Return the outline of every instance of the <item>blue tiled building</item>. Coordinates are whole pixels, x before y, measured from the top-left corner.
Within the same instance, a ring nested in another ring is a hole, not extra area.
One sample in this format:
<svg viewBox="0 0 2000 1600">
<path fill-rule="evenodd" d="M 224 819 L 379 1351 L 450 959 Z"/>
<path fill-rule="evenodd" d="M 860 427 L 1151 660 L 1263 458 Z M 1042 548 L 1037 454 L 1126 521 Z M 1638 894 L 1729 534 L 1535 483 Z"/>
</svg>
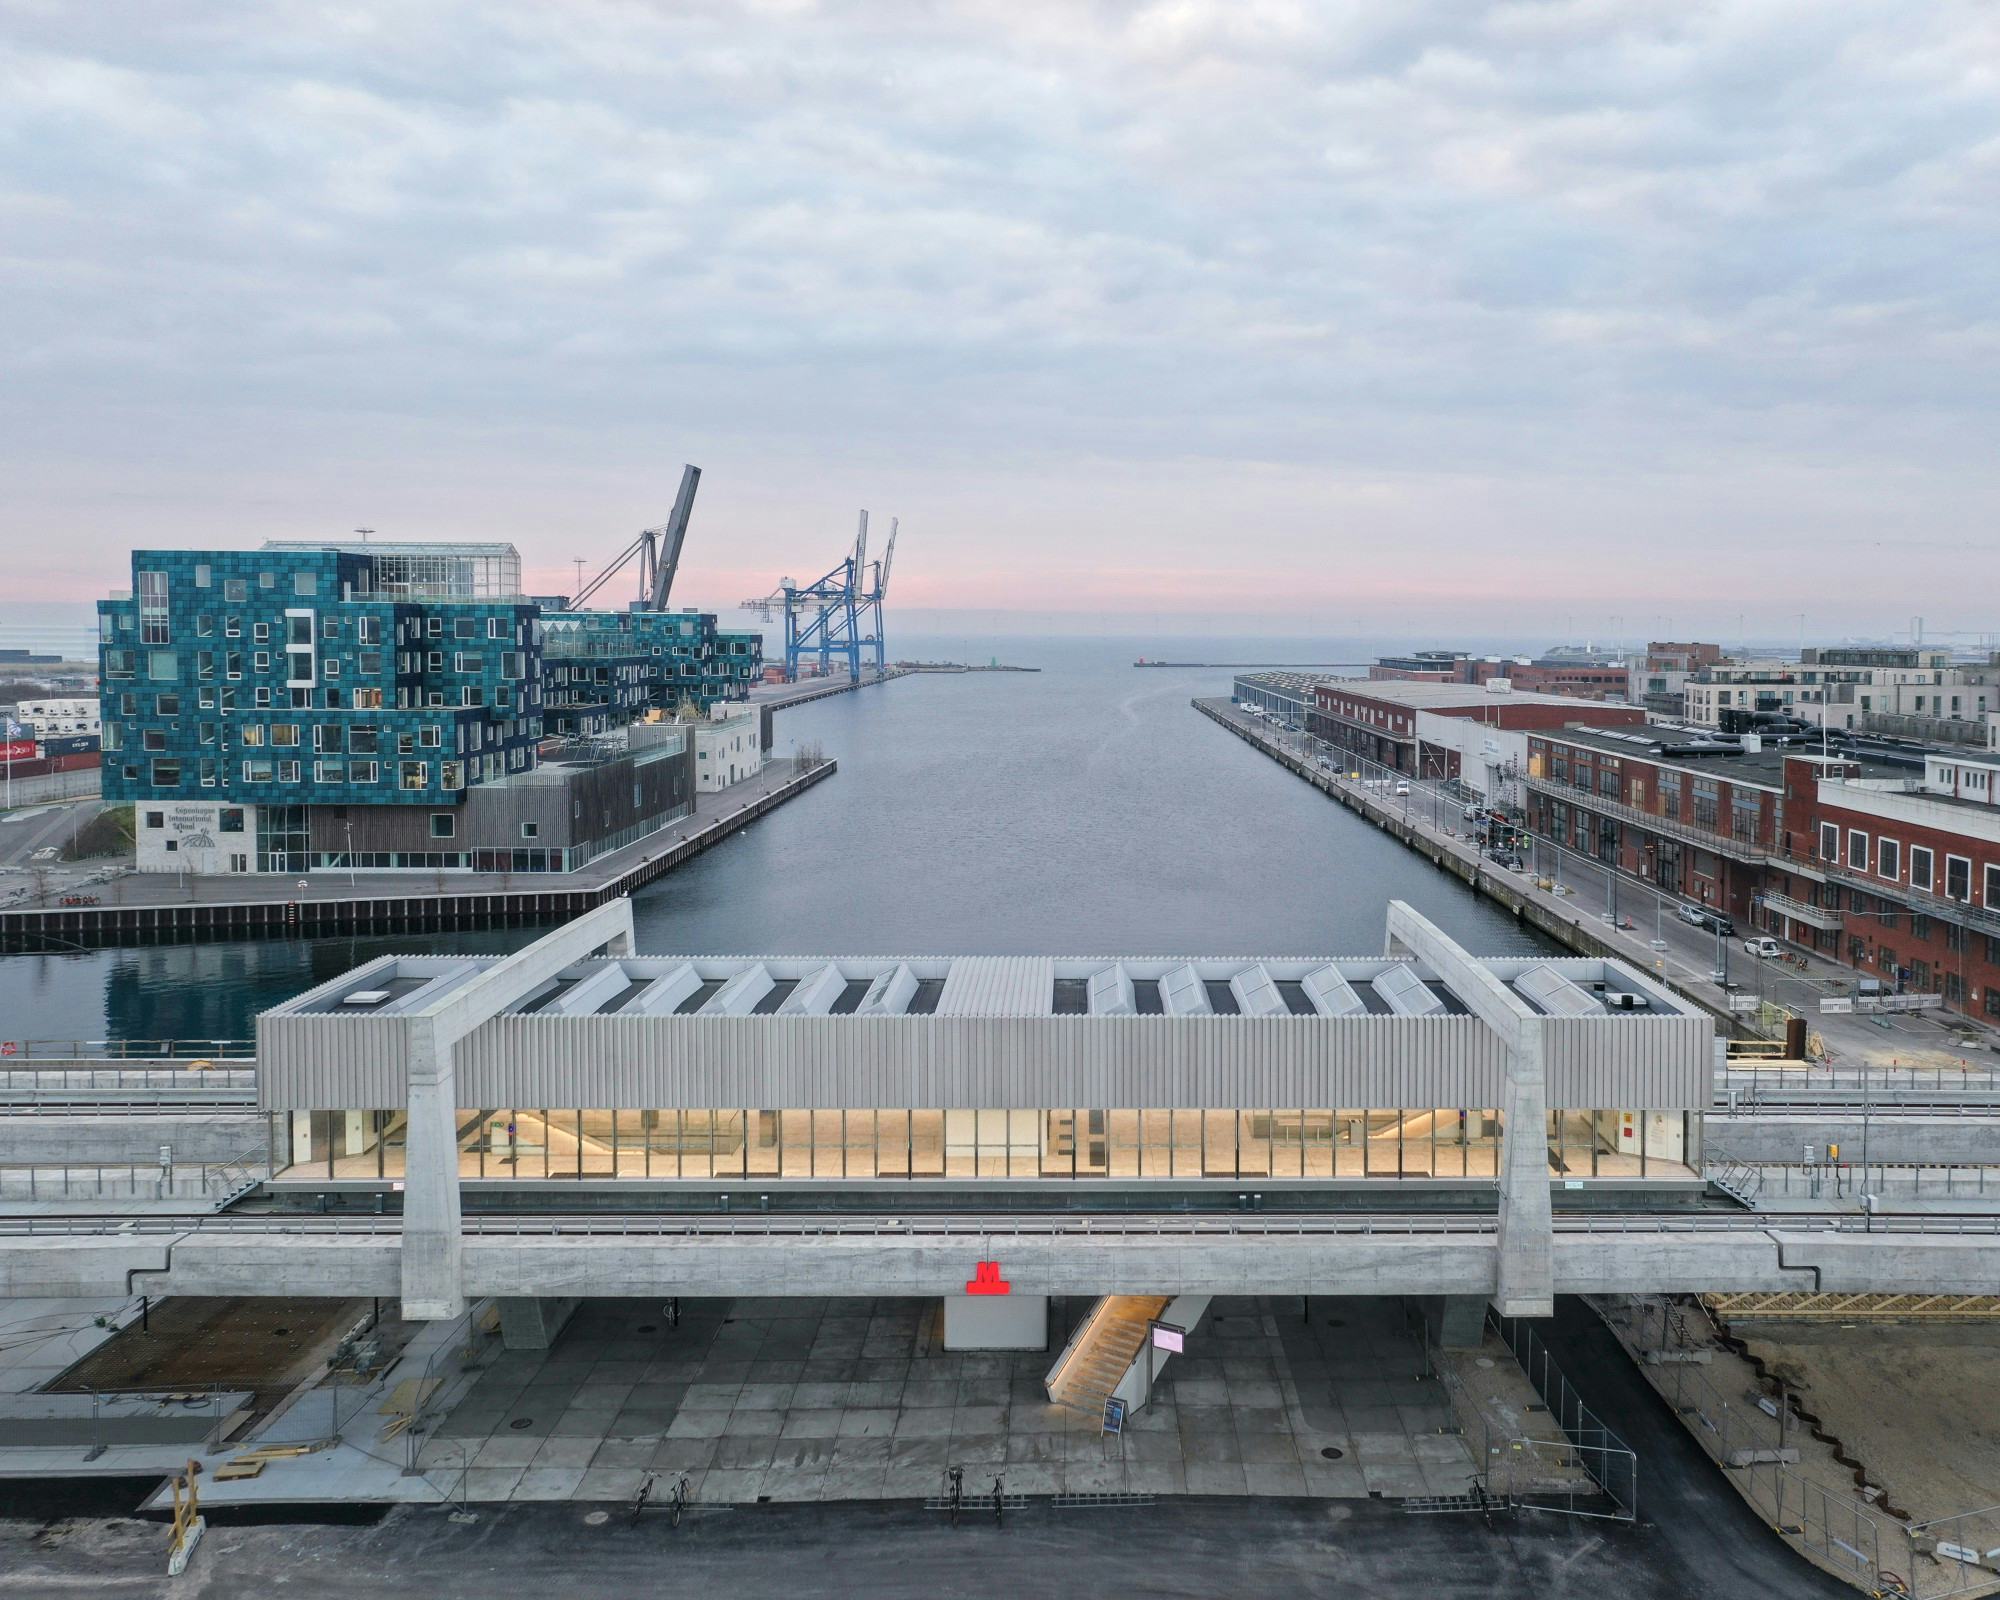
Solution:
<svg viewBox="0 0 2000 1600">
<path fill-rule="evenodd" d="M 296 873 L 325 868 L 552 871 L 580 864 L 612 835 L 638 837 L 693 805 L 692 741 L 647 749 L 645 780 L 589 807 L 556 805 L 547 777 L 533 781 L 544 731 L 605 731 L 666 697 L 684 661 L 692 696 L 703 703 L 746 688 L 761 669 L 761 646 L 740 652 L 701 614 L 565 614 L 553 660 L 564 705 L 603 690 L 603 701 L 569 713 L 594 722 L 580 729 L 551 718 L 544 624 L 538 606 L 521 594 L 519 557 L 509 545 L 271 544 L 257 551 L 135 551 L 131 592 L 99 603 L 105 798 L 135 803 L 141 869 Z M 615 658 L 570 654 L 579 640 L 637 647 Z M 571 670 L 600 662 L 618 669 L 603 680 L 578 681 Z"/>
<path fill-rule="evenodd" d="M 691 700 L 705 714 L 719 701 L 744 698 L 762 673 L 762 635 L 718 630 L 714 614 L 694 612 L 544 612 L 545 724 L 549 733 L 586 736 L 601 733 L 651 709 L 672 710 Z"/>
</svg>

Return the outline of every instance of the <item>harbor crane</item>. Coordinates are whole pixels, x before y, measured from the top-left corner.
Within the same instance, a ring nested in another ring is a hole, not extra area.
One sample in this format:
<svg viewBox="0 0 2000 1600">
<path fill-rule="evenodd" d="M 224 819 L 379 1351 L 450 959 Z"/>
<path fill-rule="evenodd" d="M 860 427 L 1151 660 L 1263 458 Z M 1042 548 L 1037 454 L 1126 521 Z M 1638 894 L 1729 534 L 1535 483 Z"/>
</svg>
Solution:
<svg viewBox="0 0 2000 1600">
<path fill-rule="evenodd" d="M 884 608 L 900 521 L 892 518 L 892 531 L 881 558 L 871 563 L 868 556 L 868 511 L 860 511 L 856 539 L 849 553 L 820 578 L 803 585 L 786 576 L 772 593 L 742 602 L 742 608 L 768 622 L 782 608 L 785 628 L 785 677 L 797 682 L 801 658 L 817 654 L 820 674 L 829 673 L 834 656 L 845 657 L 850 681 L 859 682 L 864 653 L 871 655 L 878 675 L 885 666 Z"/>
<path fill-rule="evenodd" d="M 639 563 L 639 610 L 666 611 L 668 605 L 700 477 L 700 468 L 688 463 L 667 524 L 643 530 L 638 537 L 569 600 L 568 610 L 581 610 L 593 594 L 637 556 Z"/>
</svg>

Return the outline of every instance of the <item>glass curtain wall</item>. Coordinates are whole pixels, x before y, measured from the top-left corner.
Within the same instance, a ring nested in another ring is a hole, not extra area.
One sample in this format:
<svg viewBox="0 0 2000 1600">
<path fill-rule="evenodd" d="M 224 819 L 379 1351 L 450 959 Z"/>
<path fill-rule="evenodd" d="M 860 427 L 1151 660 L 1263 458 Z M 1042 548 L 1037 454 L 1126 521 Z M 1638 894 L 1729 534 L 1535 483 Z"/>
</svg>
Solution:
<svg viewBox="0 0 2000 1600">
<path fill-rule="evenodd" d="M 1200 1110 L 1124 1108 L 812 1109 L 592 1109 L 508 1107 L 458 1112 L 460 1176 L 482 1180 L 735 1179 L 1153 1180 L 1186 1179 L 1493 1179 L 1498 1171 L 1502 1119 L 1493 1108 Z M 1552 1177 L 1685 1177 L 1693 1136 L 1687 1112 L 1559 1109 L 1548 1114 L 1547 1143 Z M 398 1110 L 277 1113 L 271 1135 L 275 1171 L 288 1178 L 378 1179 L 404 1176 L 405 1112 Z"/>
</svg>

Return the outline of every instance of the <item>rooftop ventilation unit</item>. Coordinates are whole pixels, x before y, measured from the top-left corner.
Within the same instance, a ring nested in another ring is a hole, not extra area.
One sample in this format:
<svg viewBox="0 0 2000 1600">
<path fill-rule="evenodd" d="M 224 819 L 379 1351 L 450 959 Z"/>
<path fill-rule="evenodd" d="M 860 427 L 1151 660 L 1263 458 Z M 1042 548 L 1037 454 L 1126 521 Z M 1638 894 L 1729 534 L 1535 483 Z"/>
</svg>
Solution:
<svg viewBox="0 0 2000 1600">
<path fill-rule="evenodd" d="M 1590 993 L 1551 966 L 1541 965 L 1530 969 L 1514 980 L 1514 987 L 1535 1002 L 1544 1013 L 1554 1016 L 1580 1016 L 1601 1014 L 1601 1006 Z"/>
<path fill-rule="evenodd" d="M 1251 1016 L 1289 1015 L 1289 1009 L 1270 974 L 1262 964 L 1255 964 L 1234 975 L 1229 981 L 1230 988 L 1236 999 L 1240 1014 Z"/>
<path fill-rule="evenodd" d="M 1327 1016 L 1347 1016 L 1365 1013 L 1366 1005 L 1358 993 L 1339 971 L 1330 964 L 1308 973 L 1302 981 L 1302 987 L 1318 1011 Z"/>
<path fill-rule="evenodd" d="M 703 1015 L 749 1016 L 774 986 L 775 981 L 765 966 L 760 963 L 731 977 L 701 1009 Z"/>
<path fill-rule="evenodd" d="M 1444 1015 L 1448 1009 L 1445 1004 L 1408 965 L 1395 965 L 1384 969 L 1373 981 L 1374 990 L 1395 1013 L 1406 1016 Z"/>
<path fill-rule="evenodd" d="M 855 1016 L 903 1015 L 917 992 L 918 981 L 906 965 L 899 965 L 892 970 L 881 974 L 872 983 L 855 1010 Z"/>
<path fill-rule="evenodd" d="M 1091 1015 L 1128 1016 L 1137 1014 L 1132 980 L 1121 965 L 1115 964 L 1092 975 L 1088 981 L 1088 1010 Z"/>
<path fill-rule="evenodd" d="M 803 979 L 778 1007 L 777 1015 L 827 1015 L 844 991 L 846 980 L 836 965 L 829 963 Z"/>
<path fill-rule="evenodd" d="M 624 1008 L 626 1015 L 671 1015 L 691 996 L 701 988 L 702 981 L 692 964 L 684 962 L 665 975 L 655 980 Z"/>
<path fill-rule="evenodd" d="M 1185 963 L 1170 970 L 1160 979 L 1160 992 L 1163 1012 L 1168 1015 L 1181 1016 L 1210 1015 L 1212 1010 L 1205 987 L 1191 964 Z"/>
<path fill-rule="evenodd" d="M 382 989 L 366 989 L 354 991 L 343 997 L 341 1004 L 359 1006 L 380 1006 L 391 999 L 391 991 Z"/>
</svg>

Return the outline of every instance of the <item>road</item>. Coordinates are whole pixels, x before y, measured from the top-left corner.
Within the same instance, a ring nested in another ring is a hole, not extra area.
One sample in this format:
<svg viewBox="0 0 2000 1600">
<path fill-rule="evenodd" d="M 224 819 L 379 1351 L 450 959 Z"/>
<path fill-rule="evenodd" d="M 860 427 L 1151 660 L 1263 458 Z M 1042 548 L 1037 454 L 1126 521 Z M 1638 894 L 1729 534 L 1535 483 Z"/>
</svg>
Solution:
<svg viewBox="0 0 2000 1600">
<path fill-rule="evenodd" d="M 10 887 L 20 891 L 31 887 L 36 871 L 46 872 L 51 895 L 60 895 L 72 883 L 101 868 L 103 863 L 65 863 L 59 860 L 62 846 L 103 808 L 96 794 L 82 798 L 21 807 L 0 815 L 0 876 L 0 894 Z"/>
<path fill-rule="evenodd" d="M 0 1595 L 181 1596 L 250 1600 L 293 1591 L 331 1600 L 421 1595 L 427 1600 L 506 1600 L 689 1593 L 784 1600 L 865 1595 L 871 1600 L 942 1600 L 962 1596 L 1353 1596 L 1475 1600 L 1506 1594 L 1546 1600 L 1687 1600 L 1754 1595 L 1761 1600 L 1852 1600 L 1853 1592 L 1809 1567 L 1757 1522 L 1697 1451 L 1701 1472 L 1642 1467 L 1642 1493 L 1660 1481 L 1658 1508 L 1635 1527 L 1537 1514 L 1409 1516 L 1396 1502 L 1170 1498 L 1135 1506 L 1057 1509 L 1045 1500 L 1008 1515 L 1005 1527 L 897 1503 L 857 1502 L 694 1509 L 678 1530 L 656 1511 L 635 1525 L 623 1506 L 535 1505 L 484 1511 L 461 1523 L 439 1508 L 399 1508 L 372 1526 L 211 1526 L 185 1579 L 163 1577 L 164 1532 L 159 1523 L 111 1520 L 0 1523 Z"/>
</svg>

